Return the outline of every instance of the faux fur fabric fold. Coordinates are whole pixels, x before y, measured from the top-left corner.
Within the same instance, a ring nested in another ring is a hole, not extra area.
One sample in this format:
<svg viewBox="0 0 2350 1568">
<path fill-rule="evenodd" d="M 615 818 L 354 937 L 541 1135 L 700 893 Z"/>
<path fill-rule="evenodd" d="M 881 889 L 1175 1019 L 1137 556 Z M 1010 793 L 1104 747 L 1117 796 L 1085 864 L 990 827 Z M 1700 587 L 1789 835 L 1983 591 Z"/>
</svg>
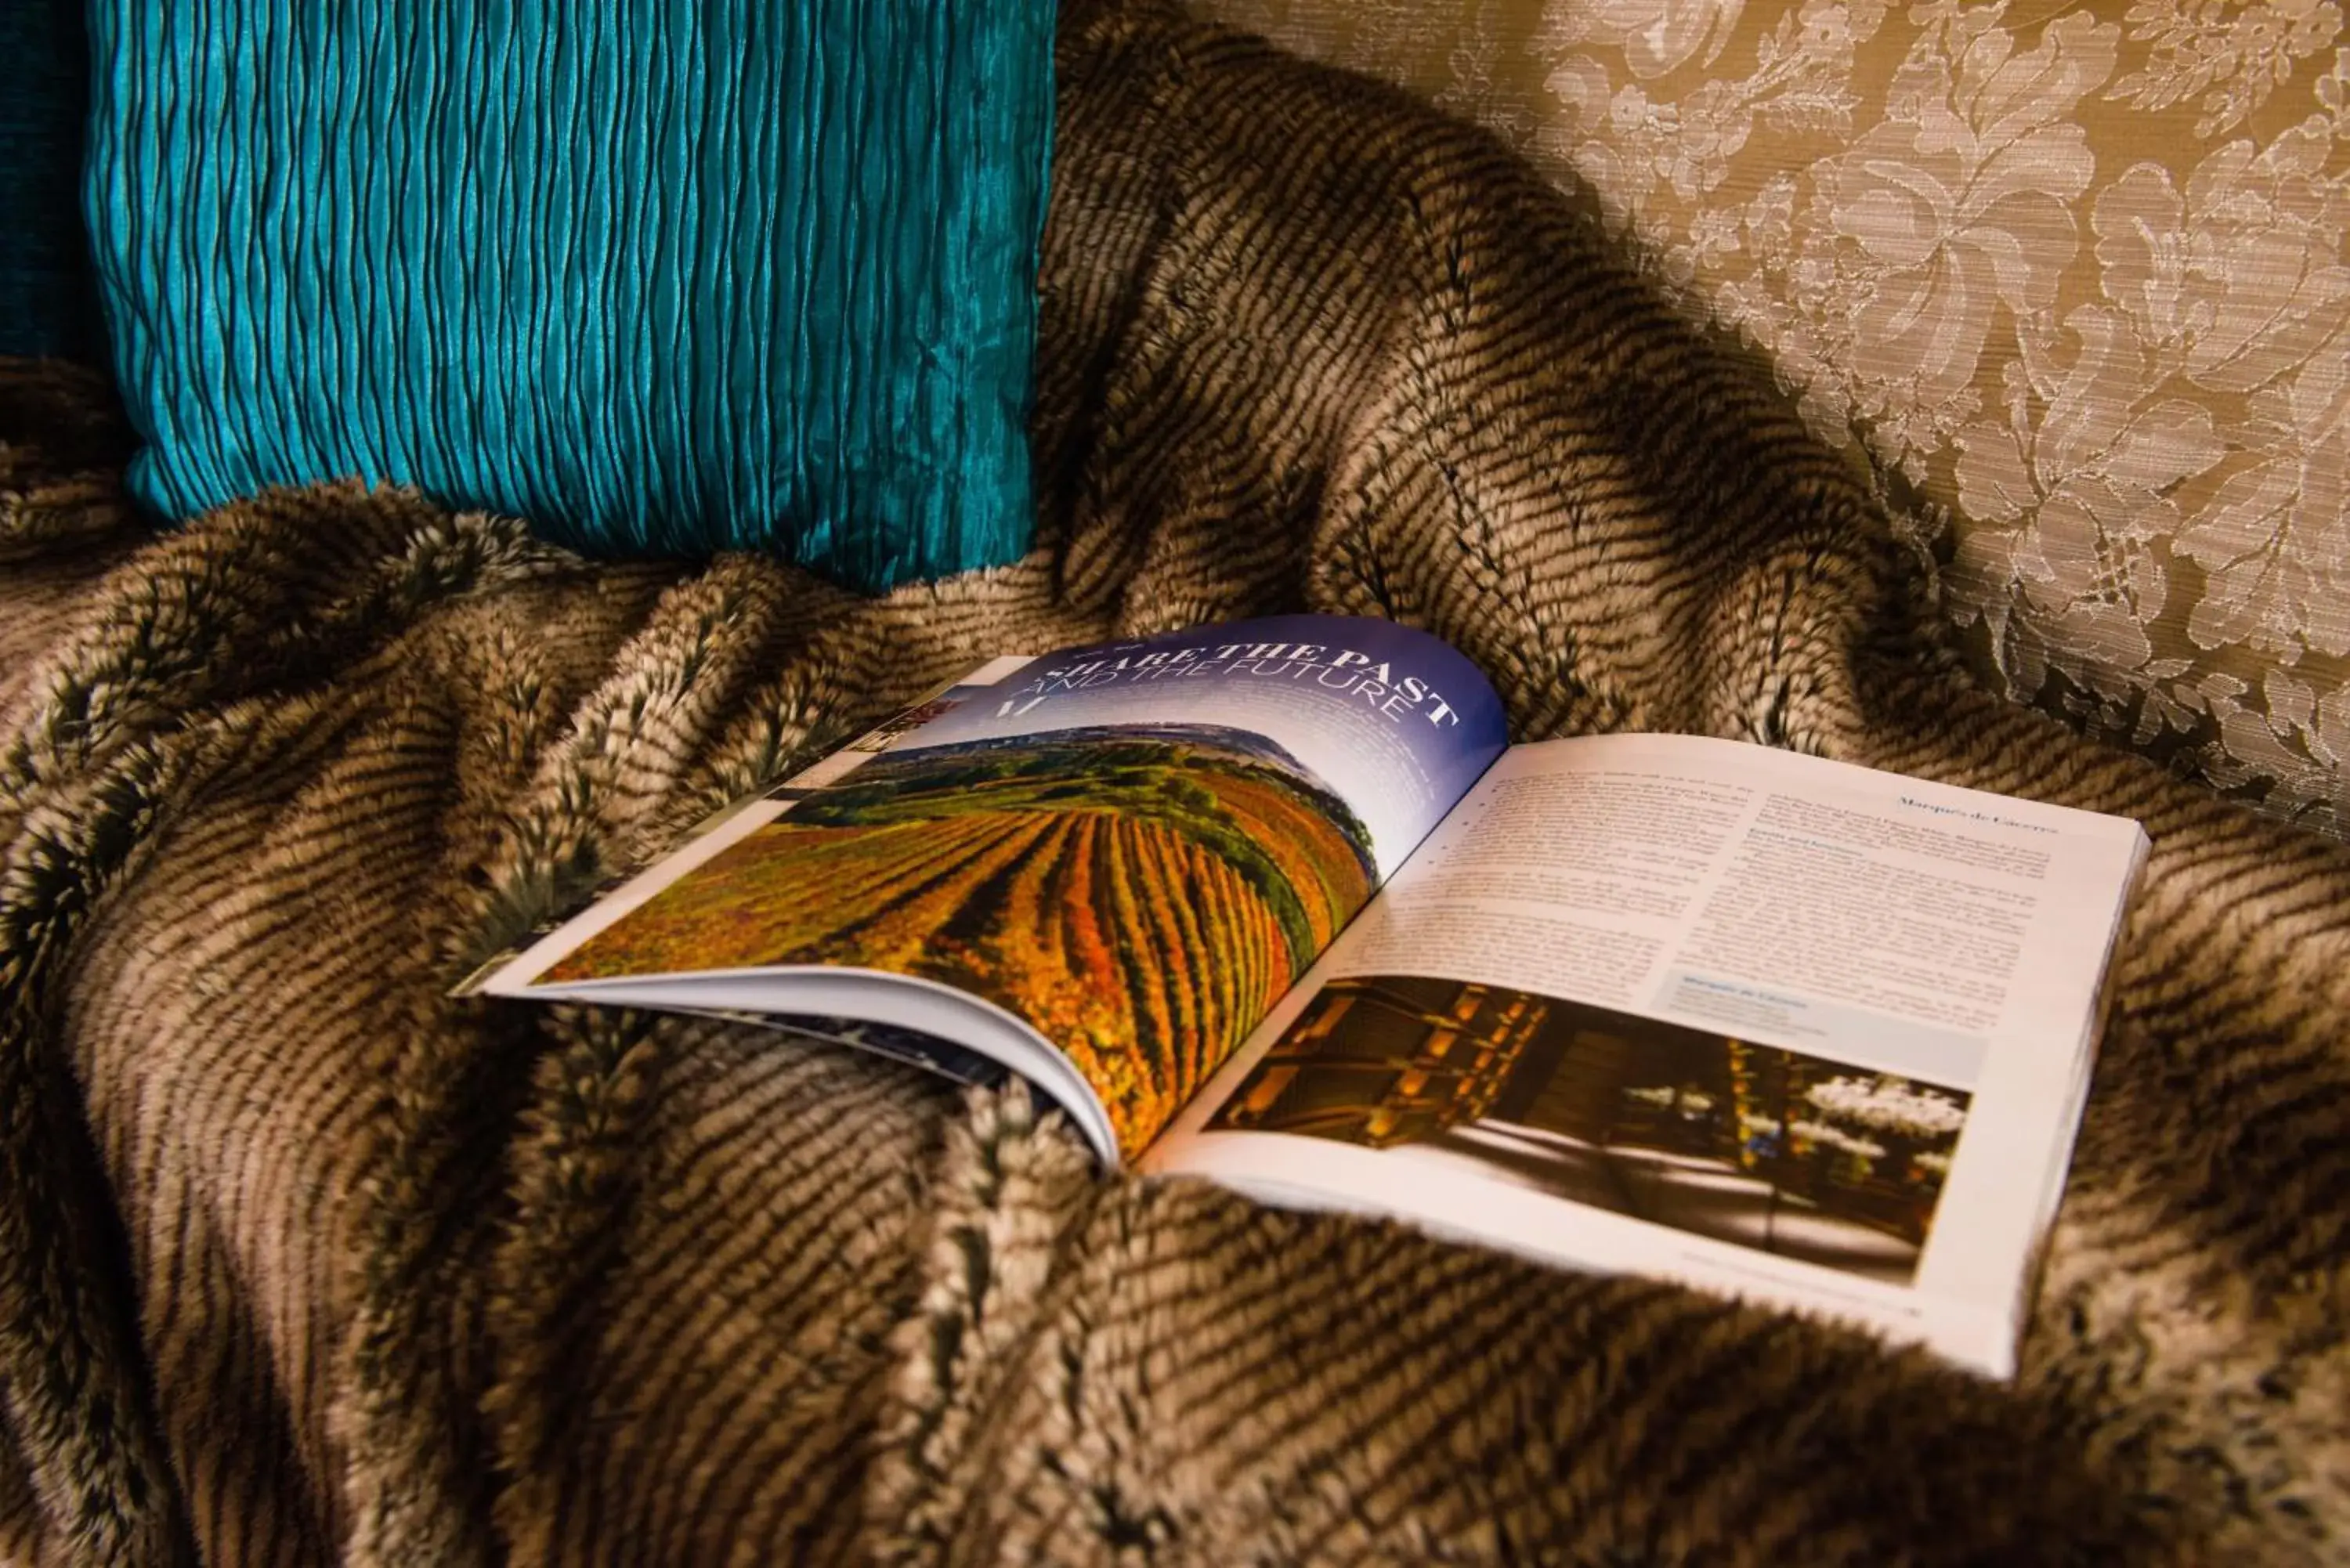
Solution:
<svg viewBox="0 0 2350 1568">
<path fill-rule="evenodd" d="M 1036 433 L 1047 542 L 1020 566 L 860 600 L 764 560 L 590 567 L 504 522 L 347 487 L 268 495 L 151 538 L 121 509 L 99 389 L 36 367 L 0 369 L 0 1557 L 51 1563 L 1964 1563 L 2338 1560 L 2350 1540 L 2344 1240 L 2350 1202 L 2350 850 L 2257 819 L 1970 689 L 1938 649 L 1920 575 L 1844 462 L 1811 444 L 1761 377 L 1674 319 L 1545 185 L 1475 130 L 1145 0 L 1067 0 Z M 1645 1282 L 1568 1276 L 1364 1220 L 1274 1213 L 1208 1187 L 1100 1179 L 1070 1133 L 1017 1093 L 964 1098 L 905 1069 L 728 1023 L 442 1000 L 455 977 L 727 799 L 812 757 L 931 683 L 1003 651 L 1297 607 L 1399 617 L 1446 635 L 1493 674 L 1522 737 L 1626 727 L 1722 733 L 2145 819 L 2157 847 L 2017 1384 L 1994 1387 L 1853 1334 Z"/>
</svg>

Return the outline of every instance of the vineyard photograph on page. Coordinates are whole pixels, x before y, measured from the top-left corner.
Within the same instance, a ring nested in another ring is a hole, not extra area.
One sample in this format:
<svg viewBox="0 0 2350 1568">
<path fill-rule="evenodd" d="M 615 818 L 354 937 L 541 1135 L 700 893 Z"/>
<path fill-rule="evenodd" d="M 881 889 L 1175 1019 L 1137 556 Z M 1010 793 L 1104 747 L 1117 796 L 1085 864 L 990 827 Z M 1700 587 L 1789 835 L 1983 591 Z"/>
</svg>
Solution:
<svg viewBox="0 0 2350 1568">
<path fill-rule="evenodd" d="M 541 978 L 558 982 L 785 965 L 840 965 L 912 975 L 950 984 L 1006 1008 L 1064 1052 L 1101 1096 L 1126 1158 L 1139 1154 L 1369 898 L 1377 878 L 1368 830 L 1338 794 L 1282 747 L 1252 732 L 1219 725 L 1107 725 L 889 751 L 723 852 L 584 943 Z"/>
</svg>

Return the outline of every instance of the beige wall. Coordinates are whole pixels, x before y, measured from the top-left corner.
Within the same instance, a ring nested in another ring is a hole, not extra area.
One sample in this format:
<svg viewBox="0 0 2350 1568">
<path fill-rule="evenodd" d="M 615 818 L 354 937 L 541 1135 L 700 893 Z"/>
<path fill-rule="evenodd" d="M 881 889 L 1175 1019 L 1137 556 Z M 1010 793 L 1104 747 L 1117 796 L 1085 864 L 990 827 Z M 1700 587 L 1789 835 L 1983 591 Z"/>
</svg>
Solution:
<svg viewBox="0 0 2350 1568">
<path fill-rule="evenodd" d="M 1939 542 L 1950 602 L 1986 670 L 2010 689 L 2331 831 L 2350 821 L 2350 40 L 2334 0 L 2148 0 L 2110 5 L 1599 0 L 1194 0 L 1205 10 L 1322 57 L 1399 80 L 1496 129 L 1562 182 L 1586 180 L 1611 223 L 1638 241 L 1657 275 L 1763 348 L 1822 436 L 1868 453 Z"/>
</svg>

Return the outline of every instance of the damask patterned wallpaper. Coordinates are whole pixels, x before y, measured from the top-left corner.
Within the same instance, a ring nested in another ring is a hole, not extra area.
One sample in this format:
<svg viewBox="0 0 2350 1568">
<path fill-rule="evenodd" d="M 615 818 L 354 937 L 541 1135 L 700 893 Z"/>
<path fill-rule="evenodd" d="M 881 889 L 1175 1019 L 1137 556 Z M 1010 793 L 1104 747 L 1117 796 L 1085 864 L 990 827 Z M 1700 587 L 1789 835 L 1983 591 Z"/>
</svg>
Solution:
<svg viewBox="0 0 2350 1568">
<path fill-rule="evenodd" d="M 1946 559 L 1945 595 L 1993 680 L 2315 827 L 2350 829 L 2350 43 L 2335 0 L 2123 0 L 2116 4 L 1709 0 L 1200 0 L 1205 10 L 1313 55 L 1395 79 L 1492 127 L 1564 182 L 1587 182 L 1610 225 L 1633 235 L 1659 278 L 1760 346 L 1823 438 L 1860 445 Z"/>
</svg>

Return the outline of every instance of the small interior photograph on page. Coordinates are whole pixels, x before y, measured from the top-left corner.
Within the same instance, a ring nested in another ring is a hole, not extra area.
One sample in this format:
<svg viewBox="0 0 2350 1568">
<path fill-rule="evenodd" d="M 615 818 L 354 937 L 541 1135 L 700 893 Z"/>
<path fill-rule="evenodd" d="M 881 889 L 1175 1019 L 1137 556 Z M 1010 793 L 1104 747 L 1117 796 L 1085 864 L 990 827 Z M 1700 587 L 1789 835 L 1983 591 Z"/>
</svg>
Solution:
<svg viewBox="0 0 2350 1568">
<path fill-rule="evenodd" d="M 1968 1093 L 1748 1040 L 1506 987 L 1382 974 L 1334 981 L 1320 992 L 1210 1120 L 1205 1130 L 1285 1134 L 1342 1141 L 1425 1169 L 1470 1175 L 1893 1285 L 1913 1283 L 1971 1099 Z"/>
</svg>

